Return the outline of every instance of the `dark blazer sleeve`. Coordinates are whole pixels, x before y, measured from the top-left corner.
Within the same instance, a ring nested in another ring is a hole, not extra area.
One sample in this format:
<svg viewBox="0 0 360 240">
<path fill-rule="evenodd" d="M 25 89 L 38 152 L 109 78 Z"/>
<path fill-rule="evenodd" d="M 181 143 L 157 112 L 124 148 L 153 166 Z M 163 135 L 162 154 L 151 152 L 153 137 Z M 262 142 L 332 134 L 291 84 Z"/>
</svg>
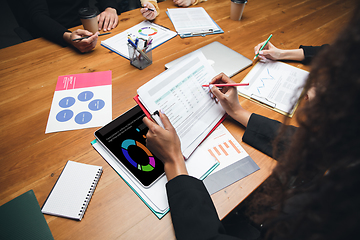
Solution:
<svg viewBox="0 0 360 240">
<path fill-rule="evenodd" d="M 274 158 L 274 147 L 273 145 L 274 141 L 278 135 L 281 128 L 283 124 L 281 122 L 267 118 L 263 116 L 255 114 L 252 114 L 250 118 L 244 134 L 242 140 L 248 144 L 269 156 Z M 287 126 L 283 136 L 279 141 L 277 146 L 277 150 L 279 154 L 288 148 L 290 144 L 291 137 L 295 132 L 297 128 L 293 126 Z"/>
<path fill-rule="evenodd" d="M 66 42 L 63 38 L 63 34 L 68 31 L 68 29 L 52 18 L 50 16 L 48 5 L 46 0 L 34 0 L 30 1 L 22 1 L 24 5 L 28 11 L 29 16 L 33 26 L 29 26 L 35 30 L 31 33 L 37 37 L 42 36 L 62 46 L 67 46 Z"/>
<path fill-rule="evenodd" d="M 171 216 L 177 240 L 200 240 L 204 239 L 221 240 L 227 240 L 238 239 L 234 237 L 226 235 L 225 230 L 220 221 L 211 198 L 206 189 L 202 181 L 187 175 L 180 175 L 169 181 L 166 185 L 167 193 L 170 209 Z"/>
<path fill-rule="evenodd" d="M 329 45 L 327 44 L 325 44 L 321 46 L 306 46 L 300 45 L 299 49 L 300 48 L 303 49 L 305 58 L 304 59 L 302 62 L 304 64 L 309 64 L 314 57 L 318 54 L 318 52 L 327 46 Z"/>
</svg>

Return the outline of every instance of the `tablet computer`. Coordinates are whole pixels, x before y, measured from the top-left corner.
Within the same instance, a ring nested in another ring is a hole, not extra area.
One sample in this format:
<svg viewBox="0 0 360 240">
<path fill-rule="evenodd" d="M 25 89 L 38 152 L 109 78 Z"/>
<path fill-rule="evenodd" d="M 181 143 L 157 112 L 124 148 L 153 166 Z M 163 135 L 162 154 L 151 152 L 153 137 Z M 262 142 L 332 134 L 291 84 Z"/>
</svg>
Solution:
<svg viewBox="0 0 360 240">
<path fill-rule="evenodd" d="M 128 171 L 143 187 L 148 188 L 158 180 L 164 173 L 164 164 L 150 152 L 146 147 L 146 136 L 148 129 L 142 120 L 145 114 L 137 104 L 136 106 L 126 112 L 103 127 L 97 130 L 94 134 L 96 138 L 103 147 Z"/>
</svg>

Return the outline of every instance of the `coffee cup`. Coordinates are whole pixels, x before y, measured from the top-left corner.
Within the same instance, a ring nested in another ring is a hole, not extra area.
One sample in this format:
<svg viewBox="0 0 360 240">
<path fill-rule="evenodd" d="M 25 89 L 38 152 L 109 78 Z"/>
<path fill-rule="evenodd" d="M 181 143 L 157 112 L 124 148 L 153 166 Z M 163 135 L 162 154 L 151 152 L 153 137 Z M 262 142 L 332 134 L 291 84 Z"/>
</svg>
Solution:
<svg viewBox="0 0 360 240">
<path fill-rule="evenodd" d="M 94 35 L 98 30 L 98 24 L 97 17 L 98 13 L 96 9 L 94 8 L 88 7 L 86 8 L 81 8 L 79 11 L 79 13 L 80 19 L 85 30 L 87 30 L 93 33 Z"/>
<path fill-rule="evenodd" d="M 245 5 L 247 2 L 247 0 L 231 0 L 231 4 L 230 19 L 237 21 L 241 20 L 241 19 Z"/>
</svg>

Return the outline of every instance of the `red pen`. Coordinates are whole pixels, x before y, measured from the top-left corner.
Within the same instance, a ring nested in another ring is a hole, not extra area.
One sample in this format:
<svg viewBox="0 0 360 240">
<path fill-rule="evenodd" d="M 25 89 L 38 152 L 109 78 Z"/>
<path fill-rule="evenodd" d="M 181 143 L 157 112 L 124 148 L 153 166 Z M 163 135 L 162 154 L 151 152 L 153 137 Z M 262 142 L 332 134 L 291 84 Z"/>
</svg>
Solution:
<svg viewBox="0 0 360 240">
<path fill-rule="evenodd" d="M 233 83 L 229 84 L 210 84 L 217 87 L 235 86 L 247 86 L 250 84 L 248 83 Z M 209 85 L 202 85 L 202 87 L 209 87 Z"/>
</svg>

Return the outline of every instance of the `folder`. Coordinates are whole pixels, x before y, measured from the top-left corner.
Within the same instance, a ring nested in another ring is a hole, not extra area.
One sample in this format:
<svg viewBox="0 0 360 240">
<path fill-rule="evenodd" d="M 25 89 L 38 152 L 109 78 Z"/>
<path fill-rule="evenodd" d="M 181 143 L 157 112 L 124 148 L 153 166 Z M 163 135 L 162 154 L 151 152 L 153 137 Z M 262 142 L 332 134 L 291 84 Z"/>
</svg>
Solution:
<svg viewBox="0 0 360 240">
<path fill-rule="evenodd" d="M 198 36 L 203 36 L 203 37 L 207 35 L 225 33 L 219 26 L 209 15 L 204 8 L 200 7 L 196 7 L 194 8 L 176 8 L 168 9 L 166 12 L 168 16 L 172 22 L 177 32 L 181 38 L 191 37 Z M 192 17 L 196 17 L 196 21 L 194 18 Z"/>
<path fill-rule="evenodd" d="M 54 239 L 45 219 L 41 211 L 40 207 L 33 191 L 34 190 L 30 190 L 6 203 L 0 207 L 0 227 L 1 239 L 33 239 L 39 240 L 43 239 L 45 240 Z"/>
</svg>

